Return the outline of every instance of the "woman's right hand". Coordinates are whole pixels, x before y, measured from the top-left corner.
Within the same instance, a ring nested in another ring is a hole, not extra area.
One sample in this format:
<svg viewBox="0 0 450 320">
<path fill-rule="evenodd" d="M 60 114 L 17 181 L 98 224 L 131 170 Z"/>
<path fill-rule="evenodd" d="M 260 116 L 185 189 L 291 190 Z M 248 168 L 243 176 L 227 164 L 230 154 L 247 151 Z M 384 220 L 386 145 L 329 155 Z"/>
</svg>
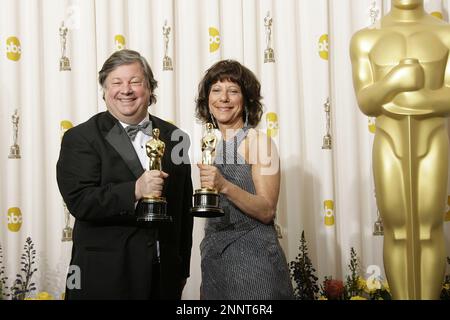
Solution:
<svg viewBox="0 0 450 320">
<path fill-rule="evenodd" d="M 214 189 L 218 191 L 218 192 L 222 192 L 225 186 L 227 181 L 222 175 L 218 169 L 217 167 L 210 165 L 198 164 L 197 166 L 199 167 L 200 171 L 200 177 L 201 187 L 204 188 Z"/>
</svg>

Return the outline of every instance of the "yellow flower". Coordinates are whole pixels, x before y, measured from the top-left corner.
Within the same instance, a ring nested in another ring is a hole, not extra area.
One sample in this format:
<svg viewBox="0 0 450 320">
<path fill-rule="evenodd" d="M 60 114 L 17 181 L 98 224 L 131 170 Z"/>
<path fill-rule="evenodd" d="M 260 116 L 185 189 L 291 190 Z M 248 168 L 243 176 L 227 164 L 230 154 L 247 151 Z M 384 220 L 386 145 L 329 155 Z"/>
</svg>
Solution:
<svg viewBox="0 0 450 320">
<path fill-rule="evenodd" d="M 359 290 L 366 290 L 367 288 L 366 284 L 366 280 L 364 278 L 360 277 L 358 277 L 357 282 L 357 286 Z"/>
<path fill-rule="evenodd" d="M 40 292 L 36 295 L 36 299 L 39 300 L 52 300 L 54 299 L 53 296 L 46 292 Z"/>
<path fill-rule="evenodd" d="M 450 290 L 450 284 L 448 283 L 444 285 L 443 288 L 443 289 L 448 290 Z"/>
<path fill-rule="evenodd" d="M 387 281 L 385 281 L 387 280 L 383 281 L 382 286 L 383 289 L 390 293 L 390 289 Z"/>
<path fill-rule="evenodd" d="M 370 293 L 372 293 L 382 288 L 382 284 L 379 280 L 375 278 L 371 278 L 369 281 L 369 279 L 366 281 L 369 294 Z"/>
<path fill-rule="evenodd" d="M 317 299 L 320 300 L 328 300 L 328 298 L 324 296 L 321 296 Z"/>
<path fill-rule="evenodd" d="M 359 296 L 354 296 L 349 299 L 351 300 L 368 300 L 366 298 Z"/>
</svg>

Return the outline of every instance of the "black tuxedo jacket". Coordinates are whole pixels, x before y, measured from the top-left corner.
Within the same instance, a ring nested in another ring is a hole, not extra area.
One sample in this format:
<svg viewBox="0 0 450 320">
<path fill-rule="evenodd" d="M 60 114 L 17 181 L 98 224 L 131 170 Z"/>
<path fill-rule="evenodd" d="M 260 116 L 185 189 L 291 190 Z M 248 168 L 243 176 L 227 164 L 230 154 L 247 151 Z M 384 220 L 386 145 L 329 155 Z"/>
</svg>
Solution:
<svg viewBox="0 0 450 320">
<path fill-rule="evenodd" d="M 193 220 L 189 212 L 192 202 L 192 192 L 191 169 L 188 155 L 189 139 L 186 134 L 172 125 L 154 116 L 149 115 L 152 126 L 160 129 L 160 139 L 165 142 L 166 146 L 161 168 L 170 175 L 165 180 L 163 194 L 167 201 L 167 213 L 172 216 L 173 222 L 154 224 L 136 223 L 135 206 L 135 183 L 144 171 L 130 140 L 122 126 L 109 112 L 102 112 L 83 123 L 67 131 L 64 135 L 57 167 L 57 179 L 59 188 L 68 209 L 75 218 L 71 264 L 79 267 L 81 284 L 81 288 L 77 288 L 74 273 L 67 276 L 71 278 L 66 289 L 66 299 L 149 299 L 154 297 L 155 283 L 159 283 L 157 296 L 163 299 L 181 299 L 181 281 L 189 276 Z M 157 241 L 159 237 L 160 265 L 156 264 Z M 154 274 L 159 274 L 156 280 Z"/>
</svg>

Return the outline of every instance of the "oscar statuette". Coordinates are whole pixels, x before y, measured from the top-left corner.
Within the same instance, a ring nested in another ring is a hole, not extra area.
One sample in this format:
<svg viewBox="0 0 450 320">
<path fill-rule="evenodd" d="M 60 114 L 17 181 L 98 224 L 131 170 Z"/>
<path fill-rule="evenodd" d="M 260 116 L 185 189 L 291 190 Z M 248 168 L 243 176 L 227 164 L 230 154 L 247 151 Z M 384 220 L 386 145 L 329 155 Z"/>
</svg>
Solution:
<svg viewBox="0 0 450 320">
<path fill-rule="evenodd" d="M 62 231 L 62 236 L 61 241 L 64 242 L 68 242 L 72 241 L 73 229 L 71 226 L 70 219 L 70 213 L 64 201 L 63 202 L 65 221 L 65 226 Z M 60 124 L 61 136 L 61 140 L 66 132 L 70 129 L 73 128 L 73 124 L 70 121 L 66 120 L 62 120 Z"/>
<path fill-rule="evenodd" d="M 384 234 L 384 230 L 382 221 L 378 211 L 377 218 L 377 219 L 375 223 L 374 222 L 373 235 L 376 236 L 383 236 Z"/>
<path fill-rule="evenodd" d="M 323 138 L 323 144 L 322 149 L 329 150 L 333 149 L 332 148 L 332 144 L 331 127 L 331 115 L 330 117 L 331 109 L 331 105 L 328 97 L 326 104 L 325 102 L 324 106 L 326 115 L 326 134 Z"/>
<path fill-rule="evenodd" d="M 193 196 L 194 206 L 190 209 L 191 215 L 198 217 L 210 218 L 223 216 L 224 212 L 222 208 L 219 207 L 219 194 L 217 190 L 209 188 L 202 188 L 197 190 L 196 190 Z M 210 123 L 206 123 L 206 132 L 202 139 L 202 164 L 207 165 L 214 165 L 214 157 L 217 139 L 213 131 L 213 125 Z"/>
<path fill-rule="evenodd" d="M 169 37 L 171 30 L 170 26 L 167 25 L 167 19 L 163 27 L 164 44 L 164 48 L 163 67 L 163 71 L 172 71 L 173 69 L 173 65 L 172 60 L 169 56 L 168 53 Z"/>
<path fill-rule="evenodd" d="M 272 25 L 273 20 L 270 16 L 270 12 L 266 12 L 268 13 L 264 19 L 265 32 L 266 40 L 266 48 L 264 52 L 264 63 L 274 63 L 275 61 L 275 57 L 274 50 L 271 46 Z"/>
<path fill-rule="evenodd" d="M 63 201 L 64 208 L 65 222 L 65 226 L 63 229 L 62 233 L 62 237 L 61 241 L 63 242 L 67 242 L 72 241 L 73 230 L 71 226 L 70 225 L 70 213 L 67 208 L 66 204 Z"/>
<path fill-rule="evenodd" d="M 18 144 L 18 133 L 19 127 L 18 129 L 19 121 L 19 117 L 17 108 L 12 116 L 13 130 L 13 144 L 10 148 L 10 152 L 8 156 L 9 159 L 21 159 L 20 148 Z"/>
<path fill-rule="evenodd" d="M 139 203 L 137 209 L 137 222 L 167 222 L 172 220 L 171 216 L 167 216 L 167 203 L 165 197 L 157 197 L 150 195 L 146 195 Z M 162 159 L 165 149 L 165 143 L 159 139 L 160 132 L 158 128 L 154 128 L 152 132 L 153 138 L 147 142 L 146 147 L 147 154 L 149 158 L 149 170 L 162 170 Z"/>
<path fill-rule="evenodd" d="M 68 28 L 64 26 L 64 21 L 63 21 L 60 28 L 59 29 L 60 34 L 61 50 L 60 67 L 60 71 L 69 71 L 71 70 L 70 61 L 68 57 L 66 55 L 66 50 L 67 38 Z"/>
</svg>

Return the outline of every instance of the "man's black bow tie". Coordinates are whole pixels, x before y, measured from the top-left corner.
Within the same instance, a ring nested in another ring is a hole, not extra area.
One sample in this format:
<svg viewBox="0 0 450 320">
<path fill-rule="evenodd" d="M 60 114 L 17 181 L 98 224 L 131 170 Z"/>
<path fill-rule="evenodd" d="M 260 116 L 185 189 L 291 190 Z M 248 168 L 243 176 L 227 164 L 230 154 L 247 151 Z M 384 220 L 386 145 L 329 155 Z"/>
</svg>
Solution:
<svg viewBox="0 0 450 320">
<path fill-rule="evenodd" d="M 149 120 L 141 125 L 130 125 L 125 128 L 125 130 L 128 135 L 132 141 L 134 141 L 138 132 L 141 131 L 145 134 L 149 136 L 151 136 L 152 128 L 151 123 Z"/>
</svg>

